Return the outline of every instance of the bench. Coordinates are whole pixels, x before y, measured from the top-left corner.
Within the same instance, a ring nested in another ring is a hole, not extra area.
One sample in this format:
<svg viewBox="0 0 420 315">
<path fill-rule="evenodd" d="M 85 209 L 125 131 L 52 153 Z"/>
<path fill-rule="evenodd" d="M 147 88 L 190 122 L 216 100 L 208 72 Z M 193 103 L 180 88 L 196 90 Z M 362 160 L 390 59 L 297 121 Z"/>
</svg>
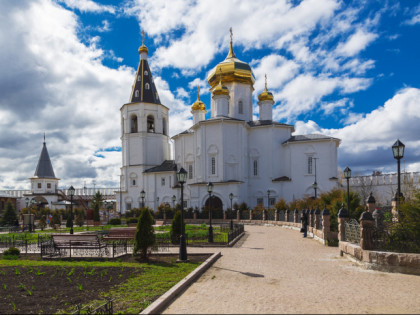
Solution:
<svg viewBox="0 0 420 315">
<path fill-rule="evenodd" d="M 112 228 L 109 230 L 109 234 L 104 236 L 103 239 L 106 240 L 133 240 L 135 236 L 136 230 L 137 229 L 133 227 L 130 227 L 126 228 Z"/>
<path fill-rule="evenodd" d="M 72 251 L 77 250 L 83 250 L 90 251 L 95 250 L 101 258 L 104 252 L 108 255 L 107 245 L 100 240 L 96 234 L 51 234 L 54 247 L 60 256 L 68 251 L 70 256 L 72 255 Z"/>
</svg>

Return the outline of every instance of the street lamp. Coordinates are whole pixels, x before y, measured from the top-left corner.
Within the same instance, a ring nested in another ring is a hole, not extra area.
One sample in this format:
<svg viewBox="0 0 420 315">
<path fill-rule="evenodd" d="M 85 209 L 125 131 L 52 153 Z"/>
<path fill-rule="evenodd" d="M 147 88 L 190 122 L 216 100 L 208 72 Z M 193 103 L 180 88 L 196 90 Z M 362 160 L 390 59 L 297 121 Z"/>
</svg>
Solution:
<svg viewBox="0 0 420 315">
<path fill-rule="evenodd" d="M 144 208 L 144 203 L 145 193 L 143 189 L 140 193 L 140 196 L 142 200 L 142 208 Z"/>
<path fill-rule="evenodd" d="M 212 219 L 212 213 L 211 196 L 213 189 L 213 183 L 211 182 L 210 181 L 207 185 L 207 190 L 209 194 L 209 226 L 208 241 L 209 243 L 213 243 L 213 236 Z"/>
<path fill-rule="evenodd" d="M 350 205 L 349 188 L 349 179 L 351 178 L 352 172 L 351 174 L 351 170 L 347 165 L 343 172 L 345 177 L 347 181 L 347 205 L 349 217 L 350 219 Z"/>
<path fill-rule="evenodd" d="M 69 190 L 68 191 L 70 195 L 71 201 L 70 208 L 71 212 L 70 217 L 70 234 L 71 234 L 75 233 L 73 231 L 73 196 L 75 192 L 75 190 L 73 186 L 70 186 Z"/>
<path fill-rule="evenodd" d="M 180 240 L 179 257 L 179 261 L 186 261 L 187 259 L 187 254 L 185 238 L 185 232 L 184 219 L 183 212 L 184 214 L 183 199 L 183 186 L 186 181 L 187 177 L 187 171 L 183 168 L 181 166 L 181 168 L 177 174 L 177 178 L 178 182 L 181 186 L 181 231 Z"/>
<path fill-rule="evenodd" d="M 395 159 L 397 159 L 398 171 L 398 183 L 397 200 L 397 204 L 399 207 L 399 203 L 403 196 L 401 192 L 400 181 L 400 160 L 403 158 L 404 154 L 405 145 L 398 139 L 394 144 L 392 147 L 393 154 Z"/>
<path fill-rule="evenodd" d="M 110 210 L 113 209 L 114 205 L 114 202 L 112 201 L 108 202 L 107 203 L 107 208 L 108 216 L 108 220 L 107 224 L 109 225 L 110 214 Z"/>
<path fill-rule="evenodd" d="M 319 158 L 313 158 L 313 159 L 315 162 L 315 180 L 312 186 L 313 186 L 315 195 L 315 199 L 317 199 L 317 190 L 318 186 L 317 181 L 317 175 L 316 160 Z"/>
<path fill-rule="evenodd" d="M 233 230 L 233 214 L 232 201 L 234 196 L 232 192 L 231 194 L 230 192 L 229 197 L 231 204 L 231 217 L 230 226 L 230 230 Z"/>
<path fill-rule="evenodd" d="M 267 210 L 268 210 L 270 206 L 269 202 L 270 198 L 270 190 L 267 190 Z"/>
<path fill-rule="evenodd" d="M 172 197 L 173 207 L 173 209 L 175 209 L 175 205 L 176 197 L 174 194 Z"/>
</svg>

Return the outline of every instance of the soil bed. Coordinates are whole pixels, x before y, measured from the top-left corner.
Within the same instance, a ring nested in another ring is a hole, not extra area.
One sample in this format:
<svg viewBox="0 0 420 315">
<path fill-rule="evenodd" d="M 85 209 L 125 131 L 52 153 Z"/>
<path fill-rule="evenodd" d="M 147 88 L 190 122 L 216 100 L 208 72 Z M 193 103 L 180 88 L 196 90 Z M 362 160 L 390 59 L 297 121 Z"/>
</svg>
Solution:
<svg viewBox="0 0 420 315">
<path fill-rule="evenodd" d="M 30 266 L 30 262 L 27 266 L 0 266 L 0 314 L 25 314 L 56 313 L 60 310 L 67 310 L 79 304 L 88 304 L 92 301 L 102 299 L 101 295 L 117 285 L 121 284 L 130 278 L 140 276 L 143 272 L 143 268 L 139 267 L 139 263 L 144 263 L 130 254 L 117 259 L 111 260 L 125 263 L 133 263 L 133 268 L 126 265 L 119 267 L 101 267 L 97 266 L 75 267 L 70 265 L 64 266 Z M 149 264 L 167 265 L 175 263 L 178 255 L 150 255 Z M 204 262 L 209 255 L 190 255 L 188 259 L 192 262 Z M 40 260 L 38 255 L 22 255 L 21 259 L 28 260 Z"/>
</svg>

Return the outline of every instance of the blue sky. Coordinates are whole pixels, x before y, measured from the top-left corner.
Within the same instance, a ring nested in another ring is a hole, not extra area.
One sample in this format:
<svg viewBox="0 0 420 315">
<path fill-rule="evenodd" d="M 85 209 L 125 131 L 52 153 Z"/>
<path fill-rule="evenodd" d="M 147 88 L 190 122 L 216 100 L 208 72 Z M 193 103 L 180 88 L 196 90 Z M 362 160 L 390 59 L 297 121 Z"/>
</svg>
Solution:
<svg viewBox="0 0 420 315">
<path fill-rule="evenodd" d="M 264 74 L 268 75 L 268 86 L 275 98 L 274 118 L 278 121 L 295 125 L 296 134 L 322 133 L 342 139 L 339 151 L 339 166 L 342 170 L 347 164 L 357 174 L 369 174 L 373 171 L 395 172 L 396 166 L 390 148 L 397 138 L 406 144 L 406 156 L 401 167 L 408 171 L 420 171 L 420 2 L 412 0 L 400 1 L 340 1 L 336 0 L 272 1 L 243 0 L 239 1 L 161 1 L 21 0 L 0 2 L 0 134 L 0 189 L 27 189 L 41 150 L 44 131 L 56 175 L 61 178 L 60 187 L 90 185 L 96 180 L 96 186 L 117 187 L 121 163 L 120 120 L 119 108 L 128 101 L 139 57 L 137 51 L 141 41 L 140 30 L 146 31 L 146 44 L 149 49 L 149 61 L 162 102 L 170 108 L 170 135 L 176 134 L 192 125 L 190 107 L 196 98 L 196 84 L 201 86 L 201 98 L 208 107 L 210 102 L 206 78 L 209 71 L 227 56 L 230 37 L 228 28 L 233 27 L 234 50 L 238 58 L 250 64 L 256 77 L 254 102 L 264 86 Z"/>
</svg>

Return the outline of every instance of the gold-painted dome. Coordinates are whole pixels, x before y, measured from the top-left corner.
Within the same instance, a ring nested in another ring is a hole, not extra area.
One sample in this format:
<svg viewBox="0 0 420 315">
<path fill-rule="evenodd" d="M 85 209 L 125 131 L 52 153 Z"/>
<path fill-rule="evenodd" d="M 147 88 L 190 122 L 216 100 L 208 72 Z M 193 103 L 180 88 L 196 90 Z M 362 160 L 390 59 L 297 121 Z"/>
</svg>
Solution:
<svg viewBox="0 0 420 315">
<path fill-rule="evenodd" d="M 214 89 L 212 93 L 214 94 L 212 95 L 225 95 L 229 96 L 229 90 L 226 86 L 222 85 L 222 76 L 220 73 L 219 78 L 219 83 Z M 220 71 L 222 71 L 221 69 Z"/>
<path fill-rule="evenodd" d="M 142 33 L 142 46 L 140 46 L 138 50 L 139 54 L 143 53 L 144 51 L 147 55 L 148 53 L 148 49 L 144 44 L 145 37 L 145 33 L 144 31 L 140 32 Z"/>
<path fill-rule="evenodd" d="M 199 86 L 197 86 L 197 98 L 196 102 L 193 103 L 192 107 L 192 111 L 199 110 L 206 111 L 206 107 L 204 103 L 200 100 L 199 93 Z"/>
<path fill-rule="evenodd" d="M 224 82 L 234 82 L 247 83 L 253 85 L 255 82 L 255 78 L 253 74 L 250 66 L 246 63 L 238 59 L 235 54 L 233 50 L 232 35 L 232 27 L 230 30 L 231 35 L 230 48 L 229 52 L 225 60 L 219 63 L 215 68 L 211 70 L 208 76 L 208 82 L 213 89 L 217 85 L 219 76 L 222 75 Z"/>
<path fill-rule="evenodd" d="M 269 100 L 272 101 L 274 100 L 273 95 L 272 93 L 267 90 L 267 75 L 265 75 L 265 87 L 264 91 L 260 94 L 259 93 L 258 100 L 261 101 L 265 101 Z"/>
</svg>

